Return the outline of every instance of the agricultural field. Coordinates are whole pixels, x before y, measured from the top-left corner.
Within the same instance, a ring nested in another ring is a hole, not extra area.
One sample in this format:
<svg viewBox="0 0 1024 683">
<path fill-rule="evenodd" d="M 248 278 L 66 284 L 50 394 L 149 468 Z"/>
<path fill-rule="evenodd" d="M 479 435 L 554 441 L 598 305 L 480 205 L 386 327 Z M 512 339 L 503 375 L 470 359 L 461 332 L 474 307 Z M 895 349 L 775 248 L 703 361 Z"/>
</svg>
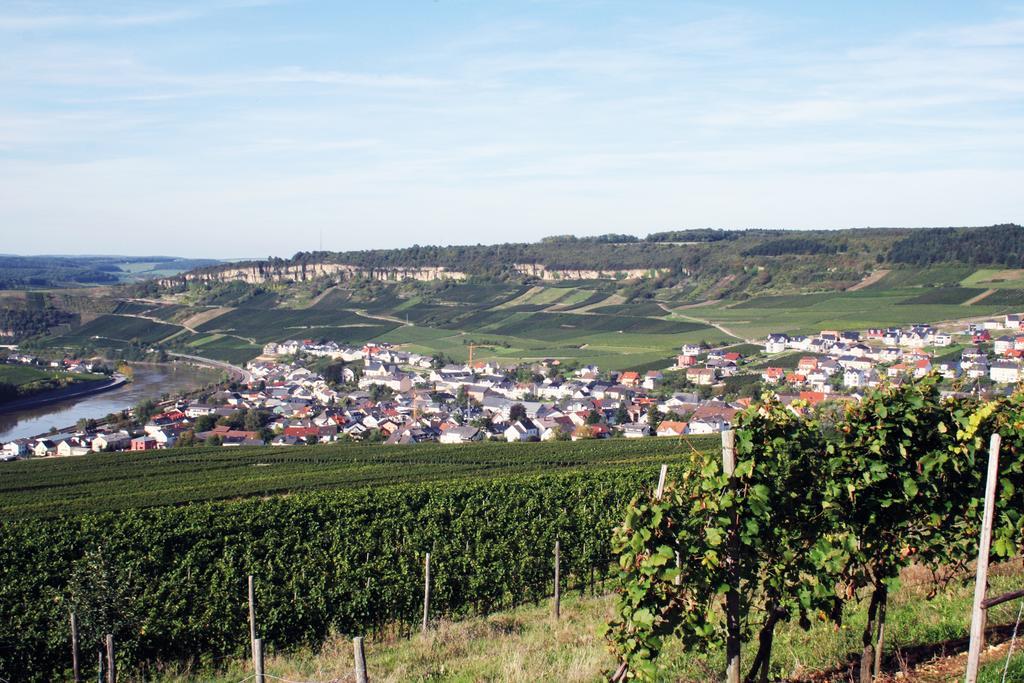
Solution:
<svg viewBox="0 0 1024 683">
<path fill-rule="evenodd" d="M 872 327 L 903 326 L 917 322 L 934 323 L 976 317 L 992 316 L 1015 311 L 1024 305 L 1024 300 L 1014 298 L 1016 290 L 1005 290 L 1008 298 L 991 299 L 1004 293 L 1000 290 L 972 305 L 963 304 L 986 290 L 954 286 L 947 287 L 908 288 L 890 289 L 869 287 L 859 291 L 764 297 L 754 298 L 737 305 L 724 302 L 689 308 L 679 313 L 693 320 L 704 320 L 724 326 L 733 333 L 749 339 L 760 339 L 772 332 L 803 334 L 818 332 L 823 329 L 864 329 Z M 1021 304 L 1008 303 L 1020 300 Z"/>
<path fill-rule="evenodd" d="M 89 345 L 121 348 L 133 343 L 151 343 L 156 342 L 178 332 L 180 328 L 174 325 L 157 322 L 143 318 L 126 315 L 109 314 L 100 316 L 66 334 L 46 341 L 47 346 L 84 346 Z"/>
<path fill-rule="evenodd" d="M 1024 271 L 934 265 L 928 268 L 896 267 L 858 291 L 769 294 L 746 299 L 695 304 L 677 296 L 686 286 L 657 292 L 655 298 L 628 303 L 611 282 L 566 282 L 529 285 L 489 282 L 410 288 L 383 282 L 315 289 L 250 290 L 236 283 L 214 288 L 198 306 L 196 294 L 187 292 L 163 304 L 122 301 L 113 312 L 46 342 L 52 346 L 122 348 L 131 343 L 165 342 L 171 348 L 240 364 L 258 355 L 264 343 L 292 338 L 320 338 L 354 345 L 375 340 L 400 344 L 404 348 L 429 355 L 441 353 L 457 361 L 467 360 L 470 341 L 478 345 L 473 358 L 514 362 L 550 358 L 596 364 L 611 369 L 645 368 L 671 358 L 681 344 L 705 342 L 714 345 L 761 339 L 770 332 L 811 333 L 826 329 L 852 329 L 982 317 L 1024 310 Z"/>
<path fill-rule="evenodd" d="M 98 454 L 76 459 L 27 460 L 3 465 L 4 478 L 0 478 L 0 517 L 46 517 L 82 512 L 119 511 L 156 506 L 323 489 L 351 489 L 394 484 L 517 476 L 628 465 L 649 465 L 655 469 L 660 462 L 685 461 L 694 450 L 718 447 L 712 437 L 690 437 L 683 439 L 616 440 L 527 444 L 485 443 L 461 445 L 423 444 L 414 447 L 348 444 L 287 448 L 181 449 L 149 454 Z M 136 483 L 130 488 L 120 485 L 126 479 Z"/>
<path fill-rule="evenodd" d="M 961 281 L 962 286 L 1002 289 L 1002 288 L 1015 289 L 1024 288 L 1024 270 L 1018 269 L 999 269 L 983 268 L 977 270 Z"/>
<path fill-rule="evenodd" d="M 156 455 L 92 455 L 70 461 L 24 461 L 6 468 L 0 493 L 0 613 L 20 616 L 0 623 L 0 672 L 6 679 L 34 681 L 67 679 L 66 610 L 89 616 L 96 609 L 114 609 L 123 621 L 114 629 L 125 675 L 150 662 L 181 662 L 200 652 L 209 662 L 243 654 L 247 634 L 240 596 L 247 573 L 257 575 L 262 636 L 282 649 L 314 645 L 336 632 L 380 633 L 418 620 L 423 552 L 432 552 L 434 614 L 457 617 L 488 612 L 543 598 L 550 588 L 548 553 L 535 551 L 562 542 L 563 577 L 574 585 L 608 576 L 611 560 L 607 539 L 626 502 L 640 490 L 654 485 L 661 462 L 678 472 L 689 470 L 696 449 L 718 448 L 714 440 L 647 440 L 633 444 L 627 441 L 396 447 L 332 446 L 293 449 L 178 450 Z M 115 594 L 94 592 L 92 578 L 117 586 Z"/>
</svg>

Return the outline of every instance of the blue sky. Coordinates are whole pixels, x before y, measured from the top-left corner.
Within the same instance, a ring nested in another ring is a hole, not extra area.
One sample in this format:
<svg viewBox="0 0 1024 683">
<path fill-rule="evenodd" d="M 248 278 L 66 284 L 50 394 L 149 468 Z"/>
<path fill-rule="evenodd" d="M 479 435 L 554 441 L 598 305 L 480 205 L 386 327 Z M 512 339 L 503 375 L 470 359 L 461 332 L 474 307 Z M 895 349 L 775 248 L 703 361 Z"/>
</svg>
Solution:
<svg viewBox="0 0 1024 683">
<path fill-rule="evenodd" d="M 162 2 L 7 2 L 0 7 L 0 253 L 160 253 L 222 257 L 285 255 L 316 248 L 345 249 L 530 240 L 559 233 L 649 232 L 684 227 L 821 227 L 971 225 L 1024 220 L 1024 4 L 999 2 L 553 2 L 226 0 Z"/>
</svg>

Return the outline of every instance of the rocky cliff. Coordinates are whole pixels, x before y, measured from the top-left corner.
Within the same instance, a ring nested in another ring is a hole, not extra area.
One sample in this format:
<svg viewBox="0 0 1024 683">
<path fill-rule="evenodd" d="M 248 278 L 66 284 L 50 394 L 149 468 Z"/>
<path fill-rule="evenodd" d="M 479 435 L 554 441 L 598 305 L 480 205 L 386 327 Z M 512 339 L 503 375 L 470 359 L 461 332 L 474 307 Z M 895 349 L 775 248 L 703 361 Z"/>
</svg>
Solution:
<svg viewBox="0 0 1024 683">
<path fill-rule="evenodd" d="M 175 277 L 162 280 L 161 284 L 169 286 L 182 282 L 244 282 L 250 284 L 301 282 L 322 279 L 341 281 L 362 278 L 383 281 L 395 281 L 416 280 L 420 281 L 449 280 L 465 280 L 467 276 L 463 272 L 449 270 L 443 267 L 395 268 L 371 269 L 346 264 L 326 263 L 305 263 L 279 264 L 261 262 L 250 264 L 188 272 Z"/>
</svg>

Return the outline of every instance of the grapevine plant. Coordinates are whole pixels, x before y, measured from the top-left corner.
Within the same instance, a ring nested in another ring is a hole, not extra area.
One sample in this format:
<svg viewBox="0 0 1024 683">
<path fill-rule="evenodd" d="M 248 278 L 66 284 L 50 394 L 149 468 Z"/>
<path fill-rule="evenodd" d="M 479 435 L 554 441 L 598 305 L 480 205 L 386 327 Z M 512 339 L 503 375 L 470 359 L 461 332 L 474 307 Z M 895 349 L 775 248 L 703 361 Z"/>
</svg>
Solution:
<svg viewBox="0 0 1024 683">
<path fill-rule="evenodd" d="M 624 522 L 614 532 L 611 549 L 619 555 L 620 581 L 615 619 L 610 624 L 606 635 L 629 676 L 649 681 L 657 677 L 656 659 L 668 637 L 678 637 L 688 649 L 703 649 L 724 642 L 726 625 L 720 609 L 722 597 L 733 588 L 740 592 L 740 631 L 745 640 L 757 629 L 759 646 L 747 679 L 768 675 L 773 632 L 778 622 L 796 618 L 806 627 L 814 616 L 834 613 L 837 600 L 822 559 L 832 557 L 825 551 L 812 552 L 829 532 L 820 482 L 827 463 L 817 422 L 802 418 L 769 395 L 763 404 L 739 414 L 736 435 L 736 468 L 732 478 L 724 476 L 717 454 L 699 456 L 698 467 L 687 471 L 678 484 L 669 485 L 661 499 L 646 494 L 631 501 Z M 736 557 L 736 566 L 730 566 L 729 556 Z"/>
<path fill-rule="evenodd" d="M 668 487 L 663 498 L 648 493 L 633 499 L 612 538 L 612 550 L 619 555 L 617 612 L 606 633 L 624 676 L 649 681 L 658 677 L 657 659 L 668 638 L 679 638 L 685 649 L 706 655 L 725 640 L 724 594 L 739 593 L 740 638 L 758 646 L 745 680 L 768 680 L 773 632 L 778 622 L 795 619 L 806 629 L 815 621 L 841 622 L 844 603 L 869 593 L 869 619 L 863 634 L 862 681 L 877 673 L 887 595 L 911 562 L 931 568 L 963 566 L 976 555 L 988 435 L 998 431 L 1003 438 L 999 498 L 992 554 L 1005 559 L 1024 548 L 1020 493 L 1024 488 L 1024 396 L 1020 393 L 983 404 L 969 398 L 943 398 L 936 374 L 919 381 L 880 387 L 822 423 L 800 402 L 785 407 L 771 394 L 736 417 L 736 467 L 733 477 L 725 477 L 715 454 L 695 455 L 696 465 Z"/>
</svg>

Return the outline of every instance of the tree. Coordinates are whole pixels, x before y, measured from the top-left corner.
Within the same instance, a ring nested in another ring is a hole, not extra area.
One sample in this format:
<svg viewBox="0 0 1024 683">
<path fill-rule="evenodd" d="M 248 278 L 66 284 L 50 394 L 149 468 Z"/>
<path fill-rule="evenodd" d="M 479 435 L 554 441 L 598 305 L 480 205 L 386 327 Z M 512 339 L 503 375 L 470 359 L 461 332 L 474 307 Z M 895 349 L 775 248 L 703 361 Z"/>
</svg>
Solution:
<svg viewBox="0 0 1024 683">
<path fill-rule="evenodd" d="M 514 403 L 510 409 L 510 421 L 515 422 L 522 421 L 528 418 L 525 407 L 522 403 Z"/>
<path fill-rule="evenodd" d="M 245 431 L 249 431 L 253 432 L 258 431 L 263 427 L 263 420 L 261 415 L 256 409 L 248 409 L 244 415 L 243 424 Z"/>
<path fill-rule="evenodd" d="M 648 423 L 652 430 L 657 428 L 664 419 L 664 415 L 659 411 L 655 403 L 651 403 L 648 407 L 646 414 Z"/>
<path fill-rule="evenodd" d="M 206 441 L 206 445 L 213 447 L 218 447 L 222 445 L 222 438 L 218 435 L 214 434 L 207 437 Z"/>
<path fill-rule="evenodd" d="M 194 430 L 196 433 L 210 431 L 216 424 L 216 418 L 211 415 L 203 415 L 196 418 L 194 425 Z"/>
<path fill-rule="evenodd" d="M 615 413 L 615 423 L 619 425 L 625 424 L 630 422 L 630 417 L 628 412 L 624 405 L 620 404 Z"/>
<path fill-rule="evenodd" d="M 591 409 L 586 418 L 586 424 L 592 426 L 601 423 L 602 419 L 602 415 L 595 409 Z"/>
<path fill-rule="evenodd" d="M 136 404 L 133 413 L 137 422 L 144 423 L 148 421 L 158 410 L 156 403 L 151 399 L 145 399 Z"/>
<path fill-rule="evenodd" d="M 347 365 L 347 363 L 343 361 L 339 361 L 330 364 L 325 367 L 322 373 L 325 380 L 334 385 L 340 385 L 345 383 L 343 372 Z"/>
</svg>

